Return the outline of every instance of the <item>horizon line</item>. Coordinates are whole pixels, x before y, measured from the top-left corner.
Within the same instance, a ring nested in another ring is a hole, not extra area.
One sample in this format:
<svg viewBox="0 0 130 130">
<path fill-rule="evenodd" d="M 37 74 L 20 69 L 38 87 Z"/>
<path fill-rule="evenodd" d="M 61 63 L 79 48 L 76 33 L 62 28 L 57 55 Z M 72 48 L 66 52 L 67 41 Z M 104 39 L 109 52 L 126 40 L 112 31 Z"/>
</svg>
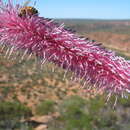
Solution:
<svg viewBox="0 0 130 130">
<path fill-rule="evenodd" d="M 69 20 L 73 19 L 77 19 L 81 20 L 79 19 L 84 20 L 128 20 L 129 22 L 130 18 L 123 19 L 121 18 L 117 18 L 113 19 L 112 17 L 112 19 L 104 18 L 55 18 L 57 17 L 51 19 L 71 19 Z"/>
</svg>

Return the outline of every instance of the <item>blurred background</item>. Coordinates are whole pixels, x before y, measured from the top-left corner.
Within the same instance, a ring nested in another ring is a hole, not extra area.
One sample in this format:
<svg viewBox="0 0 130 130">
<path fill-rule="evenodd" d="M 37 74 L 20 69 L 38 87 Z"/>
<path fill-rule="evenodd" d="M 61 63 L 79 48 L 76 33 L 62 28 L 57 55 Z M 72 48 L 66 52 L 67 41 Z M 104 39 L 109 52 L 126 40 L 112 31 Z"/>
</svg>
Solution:
<svg viewBox="0 0 130 130">
<path fill-rule="evenodd" d="M 72 74 L 68 73 L 64 81 L 64 70 L 58 68 L 54 65 L 48 63 L 42 66 L 42 70 L 37 64 L 36 57 L 34 56 L 28 61 L 24 60 L 20 62 L 18 61 L 12 61 L 4 57 L 6 49 L 2 51 L 0 48 L 0 130 L 72 130 L 130 130 L 130 97 L 126 95 L 126 99 L 118 97 L 117 105 L 113 108 L 115 101 L 115 96 L 111 97 L 108 103 L 106 103 L 107 95 L 100 91 L 100 92 L 95 89 L 89 92 L 84 92 L 82 85 L 78 82 L 74 82 L 70 80 Z M 66 27 L 68 27 L 75 31 L 79 36 L 83 36 L 96 41 L 100 43 L 105 47 L 112 50 L 116 51 L 117 55 L 121 56 L 130 61 L 130 0 L 58 0 L 38 0 L 36 1 L 31 1 L 29 5 L 33 5 L 39 10 L 40 16 L 48 18 L 52 18 L 56 21 L 60 23 L 65 23 Z M 26 2 L 22 0 L 17 1 L 18 3 L 25 4 Z"/>
<path fill-rule="evenodd" d="M 43 0 L 40 0 L 36 1 L 36 6 L 39 10 L 42 17 L 43 16 L 51 18 L 66 18 L 87 19 L 129 19 L 130 17 L 130 13 L 129 15 L 130 9 L 130 1 L 128 0 L 123 0 L 125 1 L 119 0 L 98 0 L 62 0 L 47 0 L 41 1 Z"/>
</svg>

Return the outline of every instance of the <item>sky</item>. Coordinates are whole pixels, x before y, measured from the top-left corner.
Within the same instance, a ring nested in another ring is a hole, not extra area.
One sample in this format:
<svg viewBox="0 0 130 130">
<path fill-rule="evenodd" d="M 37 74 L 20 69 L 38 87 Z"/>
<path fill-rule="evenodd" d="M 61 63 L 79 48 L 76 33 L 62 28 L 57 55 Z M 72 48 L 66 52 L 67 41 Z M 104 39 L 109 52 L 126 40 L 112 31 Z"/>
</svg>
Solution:
<svg viewBox="0 0 130 130">
<path fill-rule="evenodd" d="M 42 16 L 50 18 L 77 18 L 99 19 L 130 19 L 130 0 L 37 0 L 36 3 L 36 7 L 39 11 L 41 17 Z"/>
</svg>

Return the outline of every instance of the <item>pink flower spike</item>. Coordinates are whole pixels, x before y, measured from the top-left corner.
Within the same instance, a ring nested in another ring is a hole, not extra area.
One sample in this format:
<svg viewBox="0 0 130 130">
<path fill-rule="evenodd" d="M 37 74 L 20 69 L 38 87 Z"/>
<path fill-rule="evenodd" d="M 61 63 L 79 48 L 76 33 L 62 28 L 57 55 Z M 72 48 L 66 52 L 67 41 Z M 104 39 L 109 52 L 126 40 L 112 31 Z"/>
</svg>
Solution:
<svg viewBox="0 0 130 130">
<path fill-rule="evenodd" d="M 11 1 L 5 3 L 1 0 L 0 3 L 0 44 L 9 46 L 14 48 L 8 52 L 7 51 L 7 55 L 11 54 L 14 50 L 25 50 L 24 55 L 29 54 L 34 54 L 41 59 L 42 63 L 46 61 L 52 62 L 68 71 L 74 72 L 77 77 L 85 80 L 85 83 L 90 83 L 95 86 L 100 90 L 103 90 L 108 93 L 118 94 L 122 94 L 126 92 L 130 92 L 130 62 L 121 57 L 115 55 L 114 51 L 107 50 L 102 47 L 96 42 L 92 42 L 89 40 L 84 38 L 80 38 L 75 34 L 69 31 L 64 28 L 64 24 L 59 25 L 52 21 L 43 17 L 38 17 L 40 16 L 33 14 L 25 11 L 23 15 L 19 15 L 22 7 L 21 5 L 14 6 Z"/>
</svg>

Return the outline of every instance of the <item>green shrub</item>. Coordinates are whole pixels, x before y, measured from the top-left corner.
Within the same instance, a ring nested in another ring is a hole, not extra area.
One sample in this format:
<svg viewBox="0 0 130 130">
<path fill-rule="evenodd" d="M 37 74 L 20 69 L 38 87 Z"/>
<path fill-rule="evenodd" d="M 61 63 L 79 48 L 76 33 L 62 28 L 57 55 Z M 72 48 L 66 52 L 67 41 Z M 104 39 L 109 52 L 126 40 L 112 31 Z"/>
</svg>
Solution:
<svg viewBox="0 0 130 130">
<path fill-rule="evenodd" d="M 89 114 L 91 111 L 91 114 L 94 114 L 98 112 L 105 107 L 105 102 L 103 96 L 101 97 L 102 96 L 98 96 L 94 98 L 88 100 L 86 104 L 87 106 L 88 111 L 89 109 Z"/>
<path fill-rule="evenodd" d="M 130 105 L 130 97 L 129 95 L 127 100 L 127 98 L 120 98 L 118 105 L 119 104 L 120 104 L 124 107 L 128 107 L 129 109 Z"/>
<path fill-rule="evenodd" d="M 67 130 L 78 129 L 76 130 L 81 129 L 89 129 L 87 130 L 91 129 L 91 122 L 92 118 L 87 114 L 85 113 L 84 109 L 86 104 L 86 100 L 85 100 L 82 98 L 78 96 L 72 96 L 68 98 L 69 99 L 64 100 L 62 104 L 59 106 L 59 110 L 61 115 L 59 119 L 60 120 L 64 122 L 66 130 L 67 128 Z"/>
<path fill-rule="evenodd" d="M 42 101 L 36 108 L 36 114 L 41 115 L 46 115 L 50 113 L 53 113 L 55 110 L 55 102 L 51 100 L 44 100 L 46 101 Z"/>
<path fill-rule="evenodd" d="M 3 101 L 5 102 L 0 102 L 0 130 L 9 129 L 11 130 L 15 128 L 21 128 L 23 126 L 20 121 L 22 118 L 26 118 L 32 116 L 32 113 L 30 109 L 22 104 L 18 102 L 9 102 Z M 28 127 L 29 129 L 29 126 Z"/>
<path fill-rule="evenodd" d="M 24 117 L 28 117 L 32 115 L 32 113 L 30 109 L 22 104 L 21 104 L 18 102 L 9 102 L 3 101 L 5 102 L 0 102 L 0 120 L 7 119 L 19 118 Z"/>
<path fill-rule="evenodd" d="M 121 127 L 120 126 L 118 123 L 118 115 L 114 109 L 112 109 L 111 105 L 107 104 L 106 106 L 105 101 L 105 100 L 103 96 L 98 96 L 92 99 L 86 100 L 78 96 L 72 96 L 64 100 L 63 101 L 59 106 L 60 117 L 55 120 L 56 121 L 51 124 L 50 125 L 50 129 L 48 130 L 53 130 L 63 128 L 63 130 L 109 130 L 115 130 Z"/>
<path fill-rule="evenodd" d="M 13 88 L 15 87 L 8 86 L 6 87 L 1 87 L 2 89 L 2 96 L 7 97 L 5 96 L 9 96 L 8 95 L 12 90 L 13 92 Z"/>
</svg>

